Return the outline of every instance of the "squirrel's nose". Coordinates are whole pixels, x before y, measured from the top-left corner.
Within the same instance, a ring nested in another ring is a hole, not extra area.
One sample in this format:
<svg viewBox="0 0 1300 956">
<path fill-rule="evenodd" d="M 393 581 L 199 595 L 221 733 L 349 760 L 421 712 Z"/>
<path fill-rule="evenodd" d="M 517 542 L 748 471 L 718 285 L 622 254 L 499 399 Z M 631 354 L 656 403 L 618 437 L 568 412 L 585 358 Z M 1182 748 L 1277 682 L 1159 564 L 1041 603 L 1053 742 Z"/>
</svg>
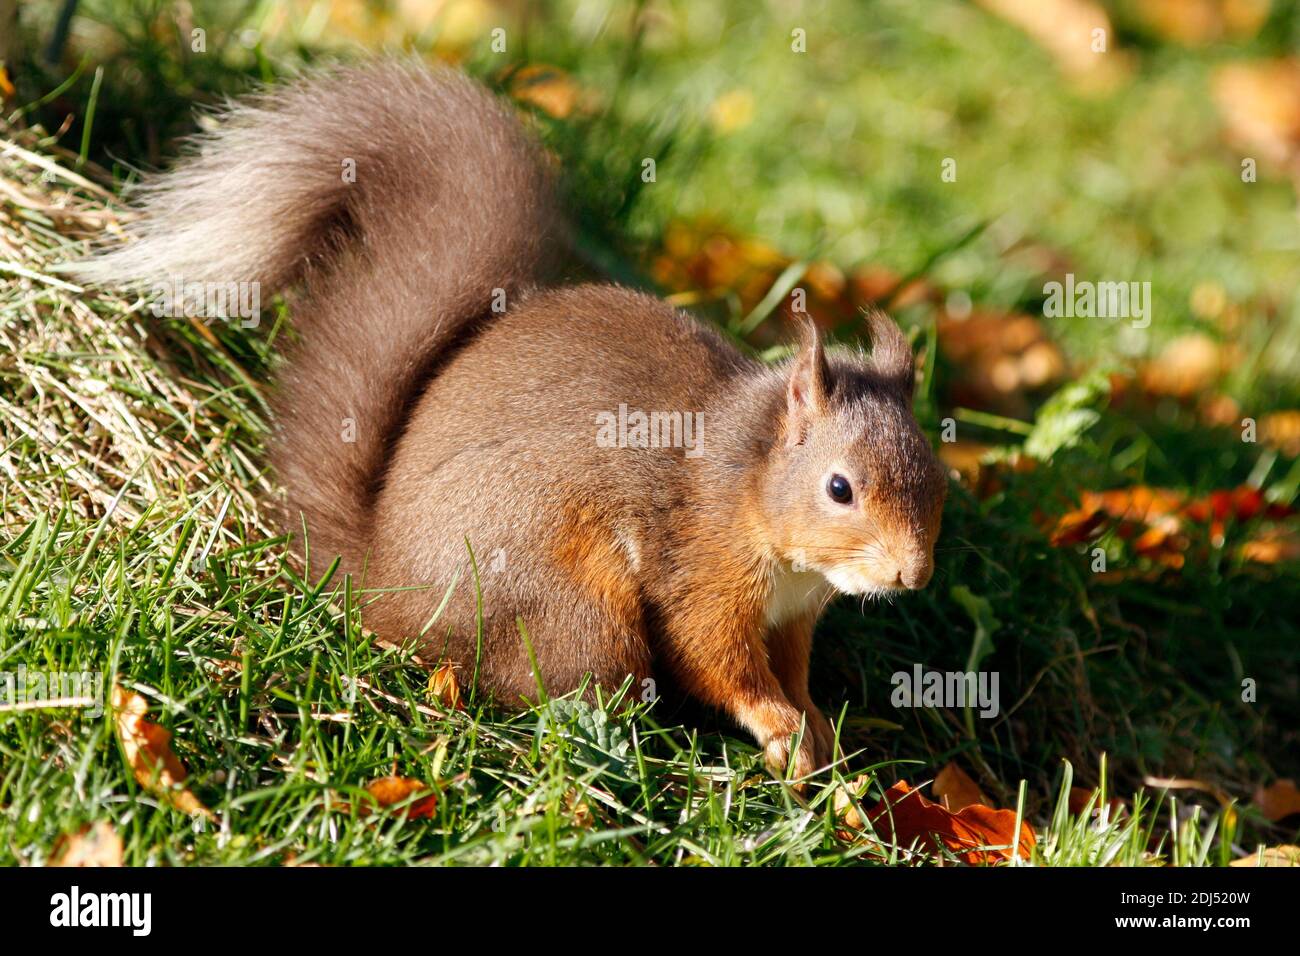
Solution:
<svg viewBox="0 0 1300 956">
<path fill-rule="evenodd" d="M 933 570 L 933 562 L 926 557 L 922 557 L 912 562 L 900 570 L 898 577 L 900 585 L 912 590 L 923 588 L 930 580 Z"/>
</svg>

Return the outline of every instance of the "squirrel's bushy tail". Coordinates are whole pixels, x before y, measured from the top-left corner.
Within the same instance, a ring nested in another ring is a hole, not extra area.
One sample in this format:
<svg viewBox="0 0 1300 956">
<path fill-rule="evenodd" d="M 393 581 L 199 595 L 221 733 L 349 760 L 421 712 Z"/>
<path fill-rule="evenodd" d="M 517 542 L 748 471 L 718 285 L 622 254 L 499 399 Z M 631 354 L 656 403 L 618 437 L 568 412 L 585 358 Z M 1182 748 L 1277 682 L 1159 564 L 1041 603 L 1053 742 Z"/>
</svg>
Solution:
<svg viewBox="0 0 1300 956">
<path fill-rule="evenodd" d="M 215 132 L 199 136 L 188 159 L 137 189 L 144 217 L 131 230 L 136 240 L 81 263 L 75 273 L 85 280 L 161 283 L 257 283 L 261 302 L 283 286 L 302 284 L 302 294 L 293 299 L 293 317 L 302 342 L 291 350 L 280 382 L 275 464 L 288 492 L 288 519 L 294 528 L 305 518 L 314 571 L 342 554 L 346 570 L 357 570 L 368 544 L 372 496 L 382 477 L 387 449 L 425 372 L 466 327 L 539 276 L 557 243 L 558 217 L 545 158 L 508 107 L 461 74 L 407 63 L 389 62 L 313 75 L 244 101 L 227 110 Z"/>
</svg>

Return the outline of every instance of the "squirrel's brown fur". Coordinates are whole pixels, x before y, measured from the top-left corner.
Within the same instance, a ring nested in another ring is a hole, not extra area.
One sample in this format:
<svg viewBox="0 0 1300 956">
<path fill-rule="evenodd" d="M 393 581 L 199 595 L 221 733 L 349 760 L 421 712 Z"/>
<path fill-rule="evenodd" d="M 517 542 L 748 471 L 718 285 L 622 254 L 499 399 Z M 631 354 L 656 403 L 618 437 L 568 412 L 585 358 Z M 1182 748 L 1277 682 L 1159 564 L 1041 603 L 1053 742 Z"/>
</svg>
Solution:
<svg viewBox="0 0 1300 956">
<path fill-rule="evenodd" d="M 746 727 L 780 766 L 805 718 L 808 726 L 793 766 L 800 776 L 831 758 L 832 731 L 807 694 L 808 661 L 815 618 L 833 591 L 878 595 L 927 583 L 945 488 L 941 470 L 910 412 L 911 352 L 896 325 L 871 315 L 872 355 L 827 355 L 810 323 L 797 356 L 778 369 L 750 360 L 706 326 L 650 296 L 611 285 L 543 287 L 563 234 L 546 161 L 509 110 L 459 73 L 382 62 L 318 75 L 238 105 L 185 163 L 148 186 L 137 241 L 80 266 L 83 277 L 132 280 L 247 281 L 299 290 L 290 305 L 302 344 L 290 350 L 281 384 L 274 461 L 287 489 L 292 526 L 308 529 L 311 570 L 318 574 L 336 557 L 367 593 L 363 621 L 392 641 L 418 638 L 427 656 L 450 658 L 505 704 L 535 694 L 536 682 L 518 623 L 525 624 L 548 692 L 568 692 L 589 673 L 607 688 L 661 674 Z M 597 433 L 619 409 L 696 416 L 696 447 L 610 447 Z M 831 475 L 843 476 L 853 491 L 847 504 L 827 494 Z M 355 183 L 340 174 L 347 160 L 355 162 Z M 475 628 L 481 587 L 482 645 Z"/>
</svg>

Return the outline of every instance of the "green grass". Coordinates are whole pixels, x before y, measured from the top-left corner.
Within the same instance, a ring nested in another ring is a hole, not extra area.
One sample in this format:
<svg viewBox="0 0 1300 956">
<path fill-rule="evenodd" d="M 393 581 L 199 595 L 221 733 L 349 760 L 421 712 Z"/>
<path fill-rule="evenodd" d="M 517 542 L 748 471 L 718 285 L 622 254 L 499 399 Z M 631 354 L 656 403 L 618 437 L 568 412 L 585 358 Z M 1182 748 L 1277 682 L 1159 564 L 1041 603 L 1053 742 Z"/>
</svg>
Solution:
<svg viewBox="0 0 1300 956">
<path fill-rule="evenodd" d="M 1189 406 L 1110 401 L 1100 385 L 1037 407 L 1033 423 L 980 418 L 952 409 L 948 364 L 928 361 L 916 408 L 927 429 L 957 413 L 962 433 L 1043 458 L 985 497 L 954 483 L 930 589 L 890 605 L 837 604 L 821 623 L 813 665 L 814 698 L 836 717 L 847 759 L 799 796 L 766 773 L 752 744 L 706 716 L 552 702 L 520 714 L 443 707 L 410 657 L 363 634 L 342 581 L 299 581 L 270 517 L 276 482 L 265 470 L 266 393 L 286 315 L 254 331 L 147 317 L 132 298 L 66 288 L 53 268 L 114 220 L 108 193 L 79 175 L 128 180 L 131 165 L 161 163 L 190 124 L 189 109 L 320 56 L 320 32 L 235 39 L 271 18 L 273 4 L 194 4 L 210 31 L 206 56 L 185 56 L 169 4 L 87 3 L 66 64 L 17 77 L 30 101 L 48 97 L 93 49 L 76 79 L 25 116 L 51 129 L 76 116 L 63 138 L 15 132 L 27 152 L 0 157 L 0 177 L 31 200 L 0 199 L 0 471 L 0 667 L 102 672 L 148 699 L 214 819 L 193 821 L 135 781 L 110 719 L 75 708 L 0 712 L 0 863 L 45 863 L 59 835 L 108 819 L 123 837 L 128 863 L 794 864 L 901 863 L 912 851 L 844 836 L 830 805 L 845 783 L 867 775 L 866 807 L 900 777 L 919 787 L 951 760 L 966 768 L 998 806 L 1018 808 L 1040 834 L 1033 863 L 1219 865 L 1256 848 L 1297 839 L 1245 804 L 1257 785 L 1300 772 L 1300 642 L 1296 567 L 1244 565 L 1235 549 L 1255 528 L 1230 526 L 1222 543 L 1196 530 L 1181 574 L 1105 583 L 1091 572 L 1088 552 L 1048 545 L 1041 518 L 1066 512 L 1080 490 L 1148 483 L 1204 492 L 1250 482 L 1279 504 L 1296 502 L 1298 462 L 1200 423 Z M 1144 60 L 1130 83 L 1109 98 L 1078 95 L 1031 42 L 968 3 L 843 2 L 809 13 L 810 53 L 794 60 L 784 20 L 745 4 L 667 4 L 638 34 L 628 8 L 583 20 L 562 3 L 521 29 L 527 60 L 559 64 L 602 100 L 592 116 L 537 122 L 565 165 L 567 194 L 591 269 L 641 283 L 670 223 L 706 215 L 797 256 L 825 256 L 845 269 L 877 262 L 988 306 L 1036 311 L 1043 278 L 1017 252 L 1032 247 L 1063 251 L 1079 275 L 1152 280 L 1158 317 L 1137 358 L 1179 333 L 1210 328 L 1187 304 L 1196 283 L 1219 281 L 1240 308 L 1243 363 L 1222 387 L 1253 414 L 1296 405 L 1300 313 L 1294 284 L 1293 187 L 1269 171 L 1244 192 L 1233 153 L 1219 143 L 1202 87 L 1217 61 L 1266 54 L 1295 19 L 1296 4 L 1278 3 L 1271 31 L 1244 48 L 1183 53 L 1125 32 Z M 961 670 L 973 656 L 1000 674 L 1003 714 L 990 721 L 954 710 L 892 707 L 890 675 L 914 665 Z M 429 821 L 360 813 L 366 783 L 393 772 L 438 786 L 438 811 Z M 1113 327 L 1044 320 L 1072 360 L 1122 365 L 1136 356 Z M 1132 813 L 1103 821 L 1066 812 L 1064 797 L 1077 784 L 1130 798 Z M 747 127 L 721 134 L 705 120 L 717 95 L 740 87 L 760 105 Z M 1147 777 L 1196 777 L 1238 801 L 1225 807 L 1204 791 L 1143 786 Z M 1103 538 L 1111 568 L 1150 569 L 1121 537 Z M 935 309 L 920 305 L 902 315 L 932 355 Z M 502 63 L 477 47 L 465 51 L 472 72 L 499 81 Z M 734 327 L 749 311 L 725 296 L 702 310 Z M 959 157 L 958 184 L 939 181 L 940 159 Z M 642 157 L 658 157 L 657 183 L 640 183 Z M 1241 701 L 1242 679 L 1259 681 L 1258 701 Z M 438 43 L 436 27 L 409 44 L 424 51 Z M 1063 427 L 1080 413 L 1092 424 L 1076 436 Z M 978 618 L 992 645 L 975 648 Z"/>
</svg>

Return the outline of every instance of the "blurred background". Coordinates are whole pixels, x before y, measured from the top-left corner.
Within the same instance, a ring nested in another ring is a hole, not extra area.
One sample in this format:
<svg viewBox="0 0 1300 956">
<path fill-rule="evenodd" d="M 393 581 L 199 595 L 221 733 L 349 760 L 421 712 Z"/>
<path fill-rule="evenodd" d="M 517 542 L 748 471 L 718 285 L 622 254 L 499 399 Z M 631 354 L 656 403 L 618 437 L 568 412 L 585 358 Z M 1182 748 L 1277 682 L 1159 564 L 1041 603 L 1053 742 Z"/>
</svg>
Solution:
<svg viewBox="0 0 1300 956">
<path fill-rule="evenodd" d="M 926 594 L 882 614 L 844 605 L 826 619 L 815 659 L 816 700 L 850 702 L 845 734 L 871 754 L 945 762 L 959 755 L 1004 802 L 1015 779 L 1051 780 L 1065 756 L 1092 782 L 1103 751 L 1119 780 L 1137 786 L 1154 775 L 1199 777 L 1240 799 L 1300 767 L 1300 531 L 1294 511 L 1300 480 L 1300 4 L 1292 0 L 840 0 L 785 2 L 391 0 L 387 2 L 172 2 L 149 0 L 1 3 L 4 113 L 99 182 L 122 185 L 173 157 L 180 138 L 208 122 L 201 109 L 311 64 L 393 50 L 458 64 L 516 101 L 559 159 L 587 270 L 654 290 L 720 325 L 754 353 L 777 358 L 799 305 L 844 342 L 856 341 L 862 307 L 885 307 L 914 335 L 921 366 L 917 411 L 955 477 L 936 579 Z M 1000 719 L 890 708 L 888 675 L 917 661 L 941 669 L 993 668 L 1003 675 Z M 1046 314 L 1049 282 L 1149 282 L 1149 322 Z M 267 359 L 244 343 L 228 342 L 250 369 Z"/>
</svg>

